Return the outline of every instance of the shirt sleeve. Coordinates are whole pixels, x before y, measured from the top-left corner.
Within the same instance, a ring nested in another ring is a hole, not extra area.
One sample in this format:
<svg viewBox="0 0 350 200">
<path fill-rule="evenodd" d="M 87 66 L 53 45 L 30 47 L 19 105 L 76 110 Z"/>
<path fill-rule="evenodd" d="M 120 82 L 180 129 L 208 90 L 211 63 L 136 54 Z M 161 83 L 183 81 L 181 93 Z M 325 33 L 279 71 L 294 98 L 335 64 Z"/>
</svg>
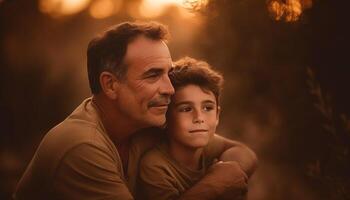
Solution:
<svg viewBox="0 0 350 200">
<path fill-rule="evenodd" d="M 80 144 L 79 146 L 75 147 L 66 154 L 58 168 L 55 175 L 53 186 L 55 194 L 62 199 L 93 199 L 128 200 L 133 198 L 126 185 L 118 169 L 118 165 L 115 160 L 111 157 L 107 150 L 104 149 L 91 144 Z"/>
<path fill-rule="evenodd" d="M 214 134 L 214 135 L 209 141 L 207 145 L 204 149 L 204 153 L 206 160 L 206 164 L 207 166 L 211 164 L 213 164 L 214 161 L 219 159 L 220 155 L 225 151 L 225 145 L 224 138 L 216 134 Z"/>
<path fill-rule="evenodd" d="M 153 199 L 162 200 L 169 200 L 178 199 L 180 196 L 180 191 L 177 189 L 175 181 L 167 172 L 166 168 L 158 163 L 146 158 L 147 159 L 142 159 L 140 167 L 139 176 L 139 180 L 138 184 L 139 190 L 138 199 L 153 200 Z"/>
</svg>

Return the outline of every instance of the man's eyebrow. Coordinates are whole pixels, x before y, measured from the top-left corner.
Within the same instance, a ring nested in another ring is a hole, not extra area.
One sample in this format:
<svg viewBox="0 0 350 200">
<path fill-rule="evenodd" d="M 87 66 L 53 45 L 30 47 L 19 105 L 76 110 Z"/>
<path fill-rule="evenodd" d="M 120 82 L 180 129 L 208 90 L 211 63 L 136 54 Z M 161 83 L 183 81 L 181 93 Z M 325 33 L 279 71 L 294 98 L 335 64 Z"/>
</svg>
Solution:
<svg viewBox="0 0 350 200">
<path fill-rule="evenodd" d="M 144 78 L 145 77 L 149 75 L 156 74 L 160 74 L 164 72 L 164 69 L 162 68 L 150 68 L 150 69 L 143 73 Z"/>
</svg>

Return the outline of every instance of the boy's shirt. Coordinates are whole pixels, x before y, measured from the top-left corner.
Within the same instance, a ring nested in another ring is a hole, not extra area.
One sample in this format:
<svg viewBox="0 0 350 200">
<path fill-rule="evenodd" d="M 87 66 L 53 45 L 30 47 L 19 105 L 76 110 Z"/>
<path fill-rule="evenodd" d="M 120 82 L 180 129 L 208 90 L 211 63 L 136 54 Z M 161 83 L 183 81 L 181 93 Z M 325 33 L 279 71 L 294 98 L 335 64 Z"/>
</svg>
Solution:
<svg viewBox="0 0 350 200">
<path fill-rule="evenodd" d="M 192 170 L 182 165 L 175 160 L 170 155 L 167 150 L 168 146 L 166 142 L 164 141 L 145 154 L 140 163 L 138 189 L 139 193 L 138 195 L 139 199 L 165 200 L 176 199 L 180 197 L 182 193 L 189 189 L 199 180 L 200 180 L 205 173 L 212 162 L 212 160 L 208 160 L 208 156 L 203 153 L 200 160 L 200 166 L 201 165 L 199 170 Z"/>
</svg>

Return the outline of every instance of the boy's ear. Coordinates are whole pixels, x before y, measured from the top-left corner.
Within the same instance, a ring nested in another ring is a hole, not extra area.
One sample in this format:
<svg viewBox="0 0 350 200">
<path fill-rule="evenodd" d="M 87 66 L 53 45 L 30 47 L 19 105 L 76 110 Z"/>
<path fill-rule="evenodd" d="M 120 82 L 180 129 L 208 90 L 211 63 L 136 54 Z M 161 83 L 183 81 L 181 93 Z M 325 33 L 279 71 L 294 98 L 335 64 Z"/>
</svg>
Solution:
<svg viewBox="0 0 350 200">
<path fill-rule="evenodd" d="M 103 71 L 100 75 L 99 77 L 99 81 L 101 86 L 102 92 L 109 98 L 115 100 L 118 96 L 119 83 L 116 77 L 113 73 L 107 71 Z"/>
<path fill-rule="evenodd" d="M 221 108 L 219 105 L 217 108 L 217 113 L 216 126 L 218 126 L 219 122 L 219 117 L 221 112 Z"/>
</svg>

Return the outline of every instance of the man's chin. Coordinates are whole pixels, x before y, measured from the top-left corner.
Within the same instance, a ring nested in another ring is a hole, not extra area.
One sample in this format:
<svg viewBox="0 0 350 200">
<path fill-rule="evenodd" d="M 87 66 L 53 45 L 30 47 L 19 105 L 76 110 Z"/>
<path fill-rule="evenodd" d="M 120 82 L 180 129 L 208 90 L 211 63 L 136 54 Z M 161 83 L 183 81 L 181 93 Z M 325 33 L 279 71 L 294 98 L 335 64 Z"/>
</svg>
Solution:
<svg viewBox="0 0 350 200">
<path fill-rule="evenodd" d="M 147 121 L 148 121 L 151 126 L 158 127 L 163 127 L 165 124 L 166 120 L 165 115 L 158 115 L 154 116 L 155 115 L 148 117 Z"/>
</svg>

